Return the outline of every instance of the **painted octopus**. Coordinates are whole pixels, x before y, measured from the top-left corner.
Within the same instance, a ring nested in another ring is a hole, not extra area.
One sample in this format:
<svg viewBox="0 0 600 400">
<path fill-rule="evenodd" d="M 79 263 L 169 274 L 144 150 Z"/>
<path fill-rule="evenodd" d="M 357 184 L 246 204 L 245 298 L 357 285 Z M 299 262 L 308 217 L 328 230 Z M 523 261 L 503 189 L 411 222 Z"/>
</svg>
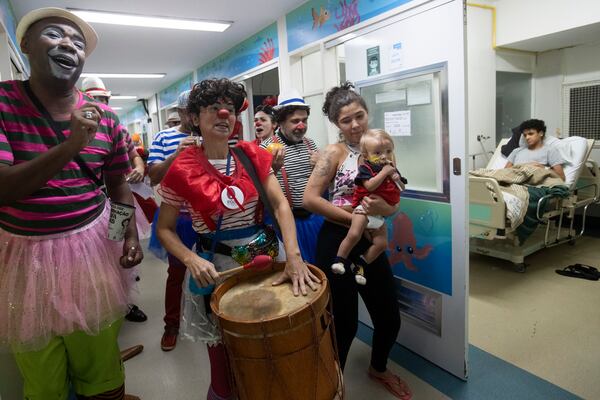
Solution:
<svg viewBox="0 0 600 400">
<path fill-rule="evenodd" d="M 397 215 L 393 221 L 393 233 L 388 245 L 390 253 L 389 261 L 392 266 L 398 263 L 403 263 L 406 268 L 413 271 L 419 270 L 412 262 L 416 259 L 421 260 L 426 258 L 434 247 L 428 244 L 421 248 L 417 248 L 413 225 L 411 219 L 404 213 L 402 212 Z"/>
</svg>

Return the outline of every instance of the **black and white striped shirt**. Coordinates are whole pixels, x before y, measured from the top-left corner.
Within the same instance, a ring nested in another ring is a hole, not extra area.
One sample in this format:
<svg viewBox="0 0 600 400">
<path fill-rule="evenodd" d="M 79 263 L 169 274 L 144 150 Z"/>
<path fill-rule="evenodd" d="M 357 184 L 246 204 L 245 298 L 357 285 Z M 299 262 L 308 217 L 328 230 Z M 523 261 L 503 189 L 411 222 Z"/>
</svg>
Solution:
<svg viewBox="0 0 600 400">
<path fill-rule="evenodd" d="M 284 147 L 285 151 L 284 164 L 283 168 L 287 174 L 288 183 L 291 194 L 293 208 L 302 208 L 303 196 L 307 183 L 313 168 L 310 164 L 311 153 L 318 151 L 315 143 L 312 139 L 305 137 L 300 143 L 293 143 L 289 141 L 278 131 L 274 136 L 262 142 L 259 146 L 265 148 L 270 144 L 274 142 L 281 143 Z M 282 170 L 277 172 L 276 176 L 286 196 L 288 190 L 284 185 Z"/>
</svg>

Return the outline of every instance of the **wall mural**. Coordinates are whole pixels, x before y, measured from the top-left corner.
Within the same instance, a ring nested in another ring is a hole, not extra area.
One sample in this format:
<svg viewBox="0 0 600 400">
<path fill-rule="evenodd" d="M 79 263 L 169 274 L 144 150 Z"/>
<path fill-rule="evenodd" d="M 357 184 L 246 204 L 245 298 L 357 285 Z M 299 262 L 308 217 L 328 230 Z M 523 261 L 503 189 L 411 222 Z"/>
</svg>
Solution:
<svg viewBox="0 0 600 400">
<path fill-rule="evenodd" d="M 388 249 L 389 259 L 395 276 L 406 279 L 439 292 L 452 295 L 452 243 L 451 220 L 451 208 L 449 204 L 436 202 L 402 198 L 399 212 L 388 220 Z"/>
<path fill-rule="evenodd" d="M 175 103 L 180 93 L 186 90 L 191 89 L 193 82 L 193 75 L 190 73 L 160 92 L 159 93 L 159 107 L 163 108 L 171 104 Z"/>
<path fill-rule="evenodd" d="M 341 31 L 409 2 L 413 0 L 311 0 L 289 13 L 286 17 L 288 48 L 290 52 L 323 38 Z"/>
<path fill-rule="evenodd" d="M 267 62 L 276 58 L 279 56 L 279 46 L 277 28 L 277 24 L 275 23 L 240 43 L 198 69 L 197 72 L 198 81 L 209 78 L 218 77 L 224 77 L 231 78 Z"/>
</svg>

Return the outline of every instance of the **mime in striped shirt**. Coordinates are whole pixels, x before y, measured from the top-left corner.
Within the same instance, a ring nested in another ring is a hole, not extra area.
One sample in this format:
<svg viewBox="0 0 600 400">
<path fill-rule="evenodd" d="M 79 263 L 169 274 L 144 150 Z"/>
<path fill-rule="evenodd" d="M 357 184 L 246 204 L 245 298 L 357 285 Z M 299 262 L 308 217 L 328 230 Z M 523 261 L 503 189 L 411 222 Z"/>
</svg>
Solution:
<svg viewBox="0 0 600 400">
<path fill-rule="evenodd" d="M 292 89 L 288 92 L 280 94 L 278 106 L 274 107 L 279 128 L 274 136 L 262 142 L 260 146 L 267 149 L 273 153 L 273 169 L 285 195 L 292 209 L 295 219 L 298 241 L 303 259 L 309 263 L 314 264 L 317 237 L 323 220 L 321 216 L 314 215 L 302 207 L 304 191 L 317 159 L 317 148 L 315 142 L 306 136 L 307 131 L 310 108 L 296 90 Z"/>
</svg>

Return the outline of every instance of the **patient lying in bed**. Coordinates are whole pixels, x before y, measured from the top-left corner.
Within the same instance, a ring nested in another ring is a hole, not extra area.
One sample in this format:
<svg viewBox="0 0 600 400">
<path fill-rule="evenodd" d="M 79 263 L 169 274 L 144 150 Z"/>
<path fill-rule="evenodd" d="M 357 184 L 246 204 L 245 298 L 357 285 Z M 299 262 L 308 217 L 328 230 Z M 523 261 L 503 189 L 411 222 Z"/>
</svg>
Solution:
<svg viewBox="0 0 600 400">
<path fill-rule="evenodd" d="M 563 169 L 563 164 L 568 164 L 558 146 L 554 143 L 550 143 L 554 138 L 547 139 L 548 143 L 544 140 L 546 126 L 542 120 L 528 120 L 521 124 L 520 128 L 524 142 L 510 153 L 503 169 L 481 169 L 469 172 L 471 176 L 492 178 L 498 182 L 506 207 L 507 229 L 516 230 L 521 243 L 530 234 L 538 223 L 536 215 L 538 200 L 547 195 L 558 197 L 566 197 L 569 191 L 565 181 L 565 173 Z M 542 211 L 548 202 L 546 200 Z M 489 190 L 493 193 L 491 186 Z"/>
<path fill-rule="evenodd" d="M 513 150 L 508 157 L 508 161 L 504 168 L 509 168 L 515 165 L 527 164 L 542 168 L 549 167 L 565 182 L 565 174 L 562 166 L 567 162 L 560 153 L 557 147 L 546 146 L 544 140 L 546 129 L 544 121 L 535 119 L 531 119 L 523 122 L 520 126 L 520 130 L 527 144 L 527 147 L 519 147 Z"/>
</svg>

